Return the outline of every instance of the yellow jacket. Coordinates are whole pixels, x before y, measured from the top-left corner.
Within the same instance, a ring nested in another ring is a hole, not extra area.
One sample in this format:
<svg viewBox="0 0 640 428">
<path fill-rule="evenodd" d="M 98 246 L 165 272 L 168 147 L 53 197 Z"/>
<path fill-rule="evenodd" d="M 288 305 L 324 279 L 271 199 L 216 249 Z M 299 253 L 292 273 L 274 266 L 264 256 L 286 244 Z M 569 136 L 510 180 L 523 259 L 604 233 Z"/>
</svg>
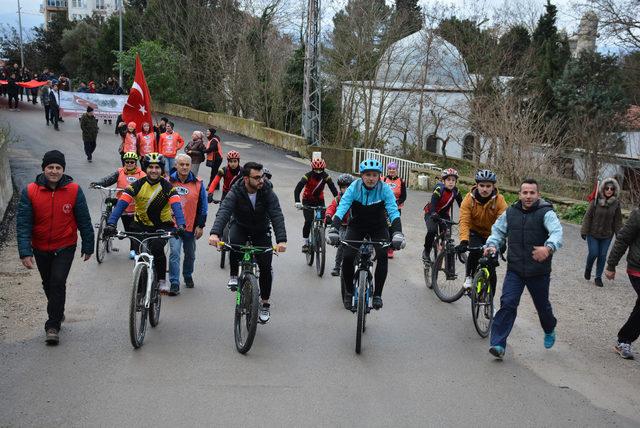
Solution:
<svg viewBox="0 0 640 428">
<path fill-rule="evenodd" d="M 484 238 L 488 238 L 491 233 L 491 228 L 497 219 L 507 208 L 507 204 L 503 196 L 499 192 L 497 187 L 492 197 L 486 203 L 482 204 L 477 201 L 474 195 L 477 186 L 474 186 L 465 197 L 460 207 L 459 230 L 459 235 L 460 241 L 469 241 L 470 230 L 473 231 Z"/>
</svg>

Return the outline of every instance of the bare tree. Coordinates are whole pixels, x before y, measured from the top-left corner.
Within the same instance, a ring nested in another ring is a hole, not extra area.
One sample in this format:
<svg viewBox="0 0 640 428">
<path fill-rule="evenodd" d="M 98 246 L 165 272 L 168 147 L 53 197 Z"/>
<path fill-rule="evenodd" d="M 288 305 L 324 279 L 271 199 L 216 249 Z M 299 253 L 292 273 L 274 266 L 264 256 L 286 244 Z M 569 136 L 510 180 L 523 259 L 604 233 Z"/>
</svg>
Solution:
<svg viewBox="0 0 640 428">
<path fill-rule="evenodd" d="M 640 49 L 640 2 L 637 0 L 589 0 L 585 3 L 579 4 L 581 10 L 595 12 L 599 19 L 599 27 L 603 35 L 610 37 L 618 42 L 622 47 L 630 49 Z"/>
</svg>

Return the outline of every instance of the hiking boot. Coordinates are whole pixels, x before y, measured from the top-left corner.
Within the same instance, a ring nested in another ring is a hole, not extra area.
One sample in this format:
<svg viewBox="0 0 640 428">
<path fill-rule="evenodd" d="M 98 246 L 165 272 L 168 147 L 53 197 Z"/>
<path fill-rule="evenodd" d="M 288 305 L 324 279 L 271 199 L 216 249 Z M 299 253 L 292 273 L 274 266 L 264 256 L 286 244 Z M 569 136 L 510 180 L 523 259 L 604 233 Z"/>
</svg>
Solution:
<svg viewBox="0 0 640 428">
<path fill-rule="evenodd" d="M 194 288 L 194 283 L 192 278 L 188 278 L 190 279 L 185 279 L 185 287 L 188 288 Z"/>
<path fill-rule="evenodd" d="M 584 276 L 584 277 L 586 280 L 590 280 L 591 278 L 591 270 L 589 269 L 585 269 Z"/>
<path fill-rule="evenodd" d="M 53 346 L 58 345 L 59 341 L 59 330 L 54 328 L 50 328 L 46 330 L 46 337 L 45 341 L 47 345 Z"/>
<path fill-rule="evenodd" d="M 259 322 L 262 324 L 266 324 L 270 319 L 270 304 L 268 303 L 262 303 L 261 307 L 259 311 Z"/>
<path fill-rule="evenodd" d="M 544 346 L 546 349 L 550 349 L 554 344 L 556 339 L 556 335 L 555 330 L 550 333 L 545 333 L 544 340 Z"/>
<path fill-rule="evenodd" d="M 228 282 L 227 286 L 230 291 L 235 292 L 237 291 L 238 283 L 238 277 L 236 276 L 231 276 Z"/>
<path fill-rule="evenodd" d="M 622 358 L 627 359 L 634 359 L 634 355 L 631 346 L 631 344 L 619 342 L 614 346 L 614 351 L 619 354 Z"/>
<path fill-rule="evenodd" d="M 340 276 L 340 272 L 341 270 L 340 266 L 335 266 L 331 272 L 331 275 L 335 277 Z"/>
<path fill-rule="evenodd" d="M 382 308 L 383 306 L 383 302 L 381 296 L 373 296 L 373 300 L 372 305 L 373 309 L 378 310 Z"/>
<path fill-rule="evenodd" d="M 169 296 L 176 296 L 180 294 L 179 285 L 174 283 L 172 285 L 171 283 L 170 289 L 168 293 Z"/>
<path fill-rule="evenodd" d="M 505 348 L 501 346 L 497 345 L 493 346 L 491 346 L 489 350 L 490 354 L 497 358 L 497 359 L 502 360 L 505 353 Z"/>
<path fill-rule="evenodd" d="M 595 284 L 595 286 L 599 287 L 603 287 L 603 282 L 601 278 L 595 278 L 594 282 Z"/>
</svg>

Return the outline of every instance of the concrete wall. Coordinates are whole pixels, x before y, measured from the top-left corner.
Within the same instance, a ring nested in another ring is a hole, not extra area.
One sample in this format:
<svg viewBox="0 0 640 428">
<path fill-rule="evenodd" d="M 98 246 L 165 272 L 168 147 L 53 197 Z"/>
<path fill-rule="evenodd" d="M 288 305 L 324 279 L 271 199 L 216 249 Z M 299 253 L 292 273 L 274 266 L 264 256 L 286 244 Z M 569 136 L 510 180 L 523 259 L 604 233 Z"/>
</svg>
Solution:
<svg viewBox="0 0 640 428">
<path fill-rule="evenodd" d="M 9 141 L 4 133 L 0 132 L 0 221 L 4 218 L 5 213 L 13 195 L 13 187 L 11 174 L 11 170 L 9 162 L 9 156 L 8 152 L 9 146 Z"/>
</svg>

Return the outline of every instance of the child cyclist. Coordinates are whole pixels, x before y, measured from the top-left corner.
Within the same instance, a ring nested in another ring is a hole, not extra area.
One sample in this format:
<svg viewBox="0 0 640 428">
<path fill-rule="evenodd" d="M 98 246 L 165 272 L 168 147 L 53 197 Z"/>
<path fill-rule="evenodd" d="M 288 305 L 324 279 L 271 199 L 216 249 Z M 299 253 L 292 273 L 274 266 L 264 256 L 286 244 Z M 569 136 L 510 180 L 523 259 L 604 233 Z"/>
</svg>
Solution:
<svg viewBox="0 0 640 428">
<path fill-rule="evenodd" d="M 331 225 L 332 219 L 336 212 L 342 196 L 354 180 L 353 176 L 349 174 L 343 174 L 338 177 L 337 182 L 339 190 L 339 195 L 335 197 L 331 204 L 327 207 L 325 217 L 325 225 Z M 339 246 L 336 252 L 335 265 L 331 273 L 332 276 L 339 276 L 341 269 L 343 253 L 343 247 Z M 341 238 L 344 238 L 349 220 L 349 214 L 347 213 L 342 220 L 341 226 L 339 230 L 339 234 Z"/>
<path fill-rule="evenodd" d="M 325 171 L 326 163 L 323 159 L 318 158 L 311 161 L 311 170 L 301 178 L 294 191 L 295 207 L 302 210 L 305 205 L 310 206 L 324 206 L 324 191 L 325 185 L 328 185 L 331 192 L 334 197 L 338 196 L 338 191 L 329 174 Z M 312 210 L 305 209 L 303 213 L 305 221 L 303 228 L 303 232 L 304 244 L 302 248 L 303 254 L 308 251 L 309 238 L 314 214 Z M 300 199 L 300 193 L 303 192 L 301 203 Z"/>
<path fill-rule="evenodd" d="M 223 180 L 222 194 L 220 198 L 222 202 L 230 190 L 232 185 L 243 175 L 243 170 L 240 164 L 240 153 L 234 150 L 232 150 L 227 153 L 227 166 L 220 168 L 217 174 L 209 186 L 208 191 L 208 202 L 212 202 L 213 198 L 213 194 L 221 179 Z"/>
<path fill-rule="evenodd" d="M 432 194 L 431 200 L 424 208 L 425 213 L 424 217 L 427 229 L 427 233 L 425 237 L 424 248 L 422 255 L 423 261 L 428 262 L 432 262 L 430 258 L 430 250 L 432 247 L 440 225 L 440 219 L 451 220 L 451 214 L 450 216 L 454 201 L 460 206 L 462 202 L 462 197 L 456 185 L 459 176 L 457 170 L 449 168 L 442 171 L 441 176 L 441 180 L 436 185 Z"/>
<path fill-rule="evenodd" d="M 398 167 L 396 162 L 389 162 L 387 165 L 387 174 L 383 180 L 390 187 L 394 194 L 398 207 L 398 211 L 401 213 L 404 203 L 407 197 L 406 185 L 403 179 L 398 176 Z M 387 253 L 389 258 L 394 258 L 394 252 L 393 248 L 389 247 Z"/>
</svg>

